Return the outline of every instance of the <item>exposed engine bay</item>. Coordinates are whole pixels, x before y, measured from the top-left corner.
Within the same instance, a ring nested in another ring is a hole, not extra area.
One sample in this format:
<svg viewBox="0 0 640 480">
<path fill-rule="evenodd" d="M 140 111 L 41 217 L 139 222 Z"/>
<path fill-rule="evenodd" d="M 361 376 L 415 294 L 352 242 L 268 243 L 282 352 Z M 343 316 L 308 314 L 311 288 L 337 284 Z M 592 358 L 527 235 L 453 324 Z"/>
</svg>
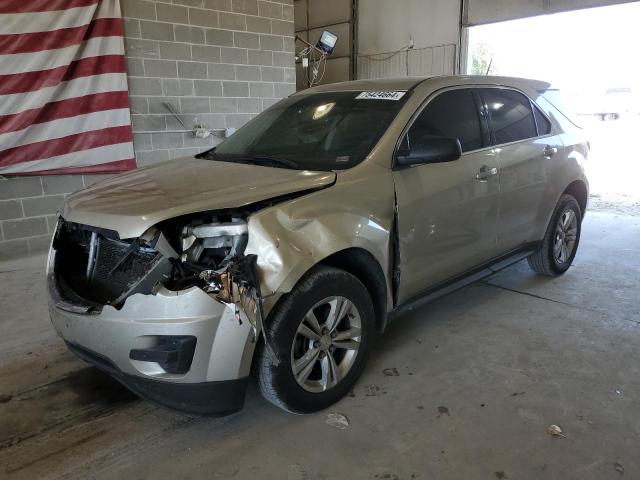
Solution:
<svg viewBox="0 0 640 480">
<path fill-rule="evenodd" d="M 173 260 L 174 269 L 171 279 L 164 285 L 171 290 L 181 290 L 193 285 L 198 285 L 209 293 L 219 293 L 224 291 L 226 284 L 224 280 L 232 264 L 236 263 L 243 256 L 248 240 L 248 228 L 245 218 L 235 213 L 214 213 L 169 220 L 159 224 L 158 228 L 168 240 L 170 246 L 175 253 Z"/>
<path fill-rule="evenodd" d="M 256 268 L 257 256 L 244 254 L 248 239 L 248 230 L 245 212 L 232 211 L 195 214 L 165 221 L 146 231 L 140 238 L 121 240 L 116 232 L 60 220 L 54 239 L 53 247 L 56 253 L 53 270 L 57 288 L 63 300 L 72 304 L 85 305 L 87 313 L 99 313 L 105 304 L 120 310 L 128 297 L 135 294 L 154 294 L 161 286 L 174 292 L 197 286 L 221 302 L 236 305 L 236 316 L 241 323 L 240 306 L 255 328 L 261 327 L 262 309 L 260 286 Z"/>
<path fill-rule="evenodd" d="M 170 239 L 169 243 L 180 254 L 172 260 L 173 268 L 171 278 L 163 285 L 170 290 L 181 290 L 196 285 L 222 302 L 236 304 L 236 318 L 241 322 L 240 306 L 256 330 L 261 330 L 263 317 L 260 284 L 257 272 L 257 256 L 244 254 L 248 241 L 248 227 L 245 215 L 240 212 L 232 211 L 201 214 L 169 220 L 157 226 Z"/>
</svg>

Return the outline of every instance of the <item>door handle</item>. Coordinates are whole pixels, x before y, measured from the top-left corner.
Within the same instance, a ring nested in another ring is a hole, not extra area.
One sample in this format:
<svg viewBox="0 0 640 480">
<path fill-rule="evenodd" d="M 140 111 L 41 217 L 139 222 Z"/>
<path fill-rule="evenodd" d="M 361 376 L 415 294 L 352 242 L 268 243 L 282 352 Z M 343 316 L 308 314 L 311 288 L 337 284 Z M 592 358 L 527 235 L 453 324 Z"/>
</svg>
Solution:
<svg viewBox="0 0 640 480">
<path fill-rule="evenodd" d="M 550 158 L 554 156 L 557 153 L 558 149 L 549 145 L 546 145 L 543 151 L 544 156 L 548 158 Z"/>
<path fill-rule="evenodd" d="M 499 170 L 495 167 L 491 167 L 491 168 L 486 165 L 483 165 L 480 169 L 478 173 L 476 175 L 476 179 L 480 181 L 487 181 L 489 177 L 491 177 L 497 174 Z"/>
</svg>

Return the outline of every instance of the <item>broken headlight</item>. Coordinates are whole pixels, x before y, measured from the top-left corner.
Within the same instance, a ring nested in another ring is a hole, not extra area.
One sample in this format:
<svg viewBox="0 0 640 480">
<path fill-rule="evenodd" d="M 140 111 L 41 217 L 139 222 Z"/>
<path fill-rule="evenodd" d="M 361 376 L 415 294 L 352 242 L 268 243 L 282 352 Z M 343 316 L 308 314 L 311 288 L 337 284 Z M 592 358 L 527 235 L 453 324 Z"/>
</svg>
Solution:
<svg viewBox="0 0 640 480">
<path fill-rule="evenodd" d="M 246 221 L 240 218 L 231 218 L 230 221 L 224 221 L 196 225 L 190 224 L 183 227 L 180 241 L 181 245 L 181 261 L 200 264 L 208 266 L 215 270 L 223 268 L 235 257 L 243 253 L 248 239 L 248 229 Z"/>
<path fill-rule="evenodd" d="M 174 278 L 171 287 L 180 289 L 195 285 L 222 302 L 235 305 L 237 319 L 241 322 L 240 309 L 244 313 L 256 332 L 261 324 L 262 310 L 260 287 L 256 267 L 256 256 L 244 254 L 248 239 L 248 225 L 244 218 L 228 216 L 213 216 L 203 220 L 197 219 L 182 225 L 179 229 L 179 258 L 175 260 Z"/>
<path fill-rule="evenodd" d="M 173 243 L 177 248 L 179 255 L 174 262 L 175 269 L 172 281 L 167 286 L 172 289 L 182 289 L 195 285 L 222 301 L 229 303 L 238 299 L 237 285 L 240 275 L 238 275 L 238 266 L 246 262 L 247 258 L 244 253 L 248 240 L 248 226 L 244 218 L 227 215 L 215 215 L 193 218 L 186 222 L 176 225 L 177 241 Z M 236 282 L 235 292 L 232 278 L 235 274 Z"/>
<path fill-rule="evenodd" d="M 257 267 L 257 255 L 245 254 L 248 241 L 248 226 L 246 218 L 222 213 L 208 213 L 188 218 L 177 219 L 162 226 L 165 230 L 174 232 L 173 244 L 178 251 L 178 258 L 173 260 L 174 265 L 173 278 L 165 286 L 173 290 L 181 290 L 195 285 L 219 301 L 233 306 L 237 320 L 241 325 L 244 319 L 248 320 L 253 330 L 253 340 L 257 339 L 259 332 L 263 331 L 263 322 L 264 316 L 260 283 Z M 267 346 L 272 358 L 276 358 L 272 348 Z"/>
</svg>

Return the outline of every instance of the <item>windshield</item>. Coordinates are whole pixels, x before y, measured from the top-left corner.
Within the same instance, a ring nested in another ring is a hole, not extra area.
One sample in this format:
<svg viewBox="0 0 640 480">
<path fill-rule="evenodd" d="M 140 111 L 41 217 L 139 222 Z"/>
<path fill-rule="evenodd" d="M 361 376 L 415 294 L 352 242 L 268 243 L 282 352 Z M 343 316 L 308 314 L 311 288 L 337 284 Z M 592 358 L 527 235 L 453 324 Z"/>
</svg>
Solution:
<svg viewBox="0 0 640 480">
<path fill-rule="evenodd" d="M 360 92 L 330 92 L 295 96 L 284 99 L 255 118 L 214 149 L 200 156 L 216 160 L 246 162 L 288 168 L 328 171 L 349 168 L 359 163 L 367 156 L 402 106 L 408 95 L 404 92 L 371 92 L 367 94 Z"/>
</svg>

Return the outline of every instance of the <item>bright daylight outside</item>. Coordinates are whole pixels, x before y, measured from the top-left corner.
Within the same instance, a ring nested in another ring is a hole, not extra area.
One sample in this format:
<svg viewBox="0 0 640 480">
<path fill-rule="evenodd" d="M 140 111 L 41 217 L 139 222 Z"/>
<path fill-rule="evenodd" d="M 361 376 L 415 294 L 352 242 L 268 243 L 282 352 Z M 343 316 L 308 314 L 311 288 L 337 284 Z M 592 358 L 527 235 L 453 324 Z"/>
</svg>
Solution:
<svg viewBox="0 0 640 480">
<path fill-rule="evenodd" d="M 591 191 L 590 210 L 613 210 L 640 216 L 640 166 L 636 141 L 640 132 L 640 28 L 640 2 L 627 4 L 549 15 L 473 27 L 469 29 L 469 53 L 467 61 L 467 73 L 518 76 L 548 81 L 561 90 L 576 122 L 588 131 L 592 148 L 588 166 Z"/>
</svg>

